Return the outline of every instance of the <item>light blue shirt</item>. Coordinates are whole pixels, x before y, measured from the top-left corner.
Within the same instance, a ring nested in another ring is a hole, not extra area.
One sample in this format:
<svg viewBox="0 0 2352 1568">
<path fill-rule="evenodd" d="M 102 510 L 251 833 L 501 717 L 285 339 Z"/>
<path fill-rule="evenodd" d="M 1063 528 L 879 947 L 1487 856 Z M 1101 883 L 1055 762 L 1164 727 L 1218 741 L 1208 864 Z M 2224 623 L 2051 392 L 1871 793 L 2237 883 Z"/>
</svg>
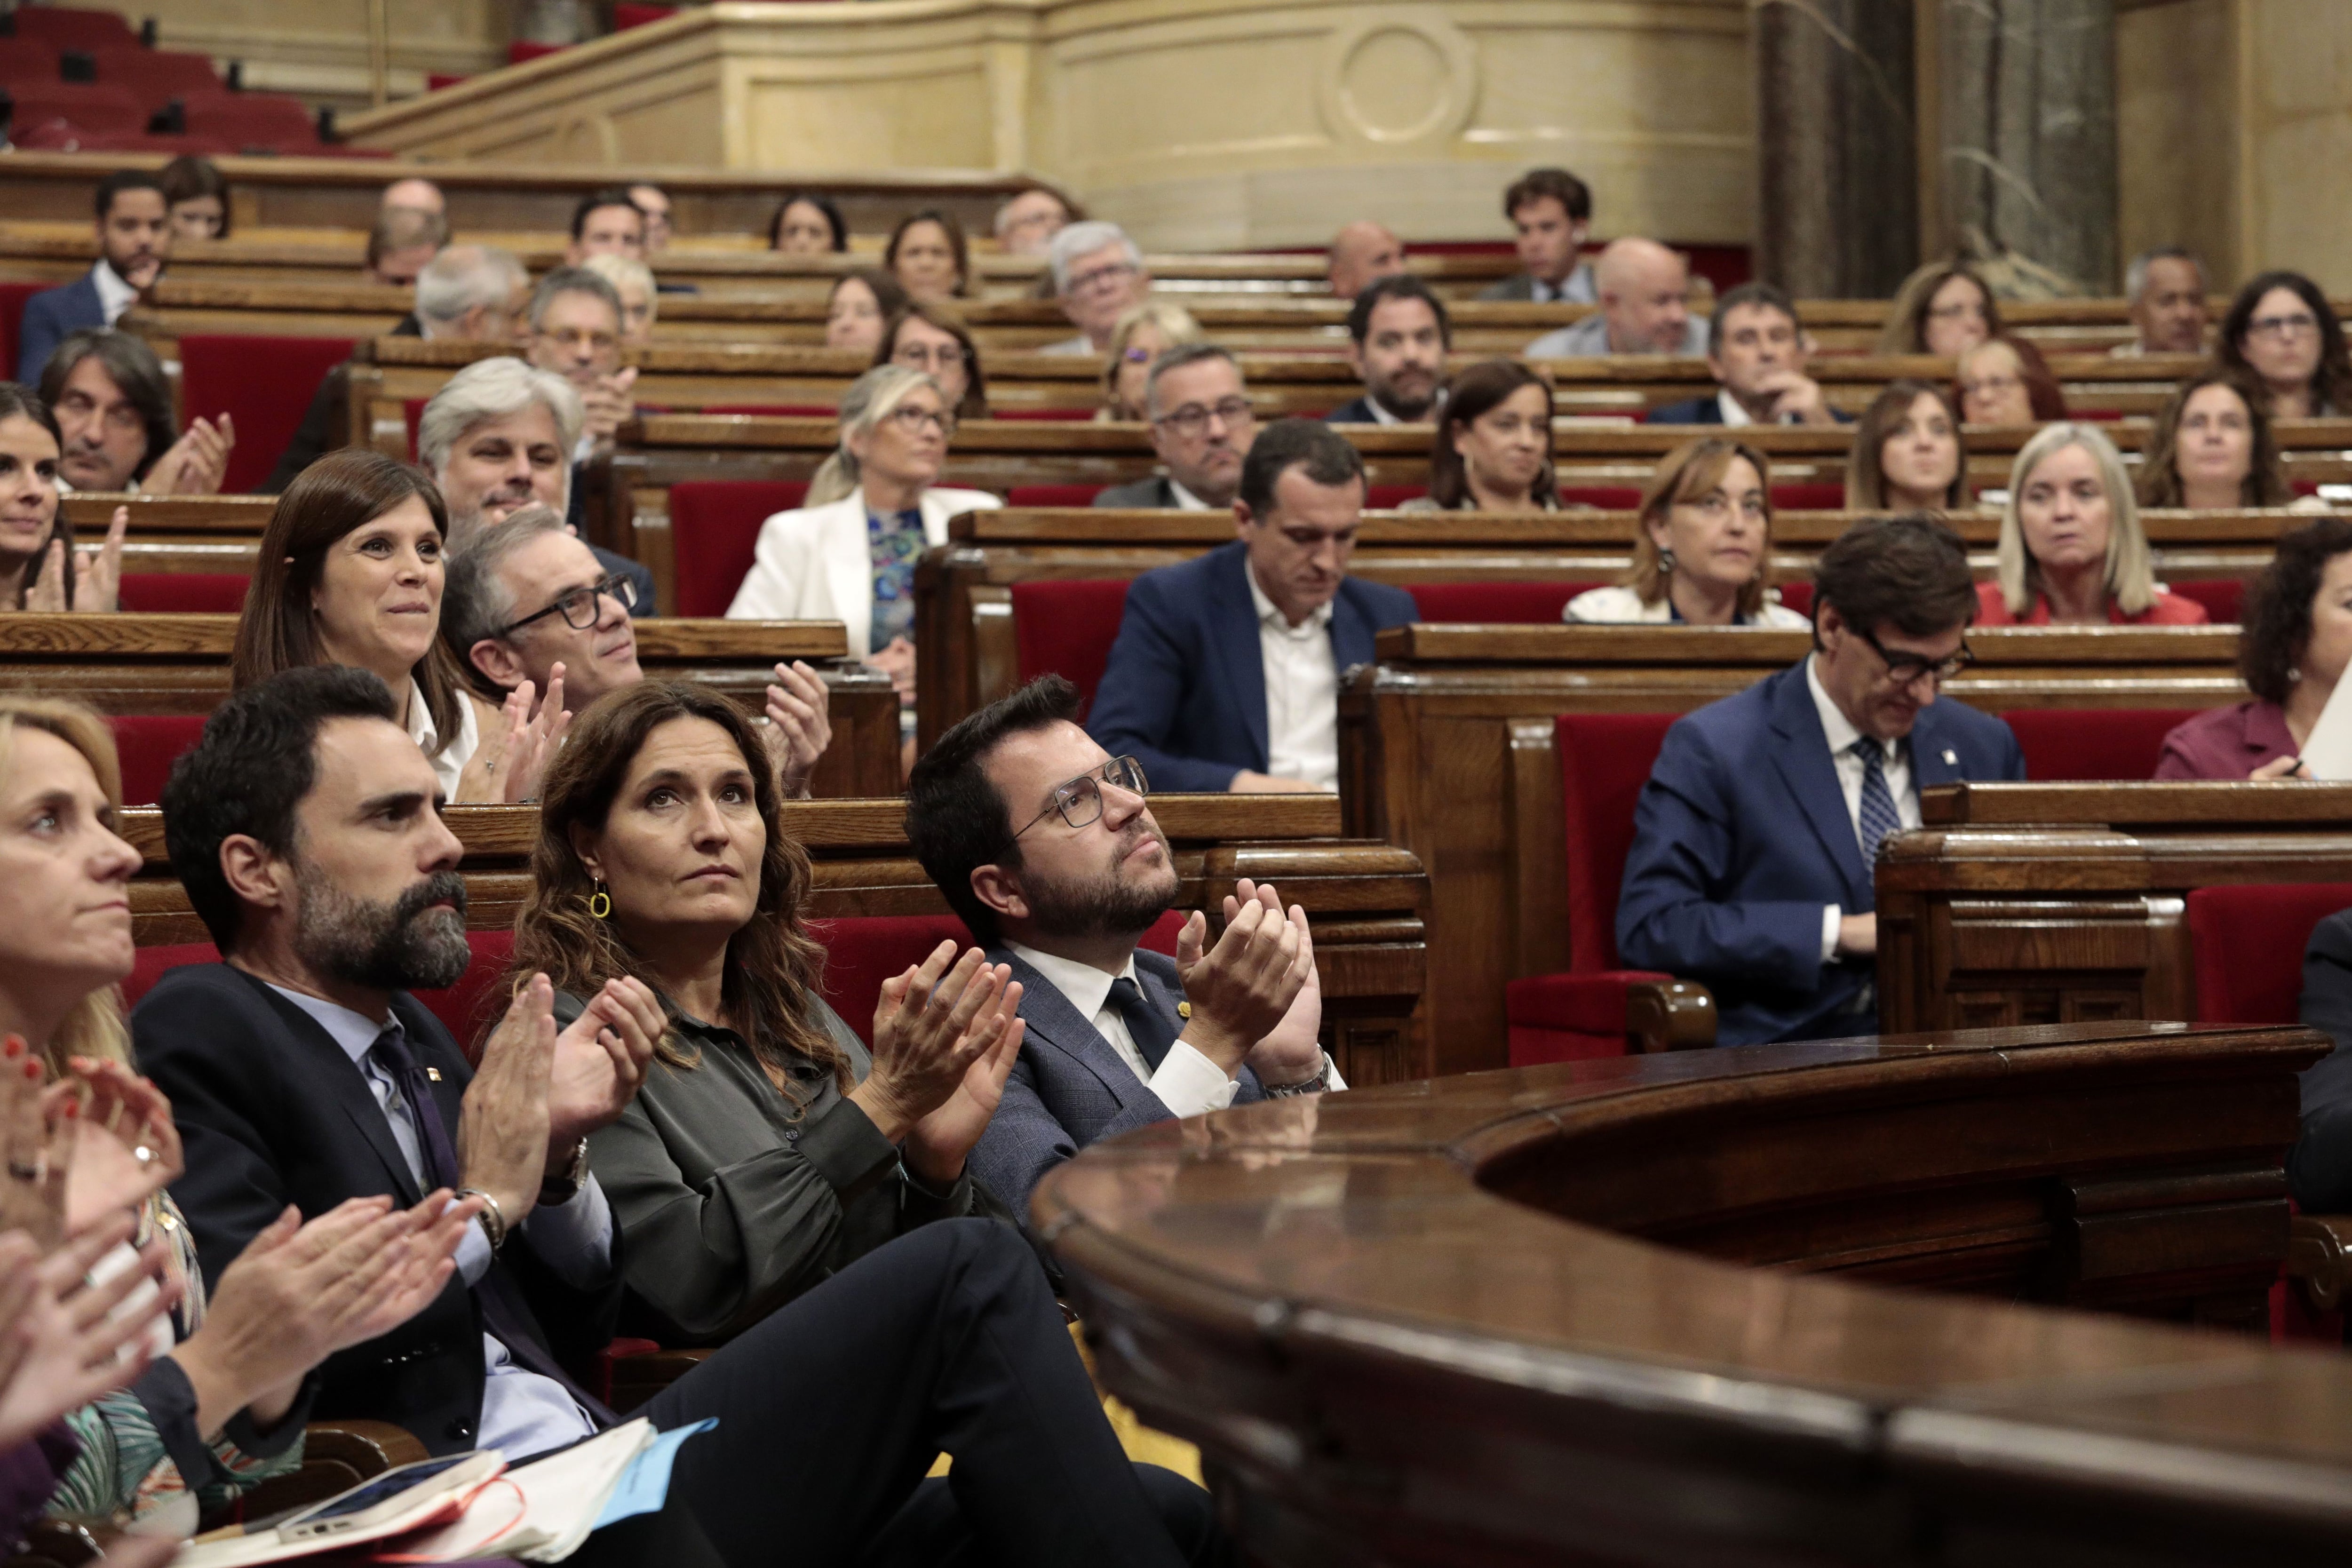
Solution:
<svg viewBox="0 0 2352 1568">
<path fill-rule="evenodd" d="M 512 1459 L 542 1453 L 594 1434 L 597 1424 L 555 1381 L 515 1365 L 503 1343 L 486 1331 L 483 1336 L 486 1379 L 477 1442 L 480 1448 L 497 1448 Z M 593 1175 L 565 1205 L 534 1208 L 520 1221 L 520 1232 L 537 1255 L 568 1283 L 590 1289 L 610 1275 L 614 1221 L 606 1200 Z M 360 1068 L 421 1192 L 430 1190 L 421 1142 L 406 1098 L 372 1052 L 383 1033 L 403 1029 L 396 1016 L 380 1023 L 334 1003 L 272 984 L 274 990 L 317 1022 Z M 493 1260 L 486 1236 L 478 1226 L 470 1226 L 456 1254 L 456 1268 L 469 1288 L 477 1286 Z"/>
</svg>

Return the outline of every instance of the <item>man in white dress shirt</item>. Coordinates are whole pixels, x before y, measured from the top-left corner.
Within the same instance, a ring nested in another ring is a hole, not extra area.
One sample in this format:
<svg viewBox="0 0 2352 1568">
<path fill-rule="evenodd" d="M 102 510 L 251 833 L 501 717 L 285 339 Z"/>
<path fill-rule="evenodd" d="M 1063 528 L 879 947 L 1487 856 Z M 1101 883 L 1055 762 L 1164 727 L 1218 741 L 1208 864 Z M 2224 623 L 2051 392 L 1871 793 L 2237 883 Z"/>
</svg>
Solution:
<svg viewBox="0 0 2352 1568">
<path fill-rule="evenodd" d="M 1149 782 L 1132 758 L 1112 758 L 1078 726 L 1079 694 L 1065 679 L 1049 675 L 958 723 L 918 763 L 908 781 L 907 832 L 919 859 L 975 936 L 1024 987 L 1024 1042 L 996 1112 L 970 1158 L 973 1173 L 1020 1215 L 1045 1173 L 1093 1142 L 1133 1127 L 1258 1100 L 1347 1087 L 1319 1045 L 1320 994 L 1304 910 L 1284 910 L 1274 888 L 1242 880 L 1224 902 L 1225 930 L 1212 942 L 1205 915 L 1192 911 L 1175 938 L 1175 956 L 1138 947 L 1181 893 L 1171 850 L 1146 802 Z"/>
<path fill-rule="evenodd" d="M 100 181 L 95 196 L 96 237 L 100 257 L 88 273 L 69 283 L 35 294 L 25 304 L 18 333 L 19 355 L 16 380 L 27 386 L 37 384 L 50 354 L 66 335 L 77 330 L 112 326 L 137 299 L 138 293 L 159 279 L 168 258 L 172 237 L 166 200 L 157 176 L 143 171 L 121 171 Z"/>
</svg>

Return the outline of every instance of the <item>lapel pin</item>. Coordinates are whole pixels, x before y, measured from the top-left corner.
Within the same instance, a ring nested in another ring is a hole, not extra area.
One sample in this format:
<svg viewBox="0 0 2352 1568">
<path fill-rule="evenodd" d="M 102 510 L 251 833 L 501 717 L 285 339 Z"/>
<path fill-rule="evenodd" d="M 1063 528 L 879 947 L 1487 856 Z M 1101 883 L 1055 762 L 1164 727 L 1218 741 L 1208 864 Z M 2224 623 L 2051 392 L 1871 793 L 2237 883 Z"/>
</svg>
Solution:
<svg viewBox="0 0 2352 1568">
<path fill-rule="evenodd" d="M 429 1080 L 436 1083 L 441 1081 L 441 1075 L 436 1068 L 427 1066 L 425 1070 Z"/>
<path fill-rule="evenodd" d="M 1177 1011 L 1180 1017 L 1188 1021 L 1192 1016 L 1192 1008 L 1189 1001 L 1180 1001 L 1177 1005 Z"/>
<path fill-rule="evenodd" d="M 1957 766 L 1958 763 L 1955 750 L 1947 748 L 1942 751 L 1941 755 L 1943 763 L 1948 766 Z"/>
</svg>

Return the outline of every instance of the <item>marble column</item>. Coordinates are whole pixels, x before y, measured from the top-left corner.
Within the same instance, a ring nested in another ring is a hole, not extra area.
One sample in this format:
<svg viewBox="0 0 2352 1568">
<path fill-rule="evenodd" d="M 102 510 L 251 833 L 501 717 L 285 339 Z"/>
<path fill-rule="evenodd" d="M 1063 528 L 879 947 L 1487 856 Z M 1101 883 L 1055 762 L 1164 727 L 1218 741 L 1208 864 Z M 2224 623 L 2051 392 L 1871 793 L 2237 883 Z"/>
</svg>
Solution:
<svg viewBox="0 0 2352 1568">
<path fill-rule="evenodd" d="M 2084 293 L 2112 294 L 2119 290 L 2115 0 L 1941 0 L 1934 39 L 1940 161 L 1931 178 L 1941 197 L 1930 226 L 1942 248 L 1974 249 L 1974 236 L 2051 271 Z"/>
<path fill-rule="evenodd" d="M 1801 298 L 1885 297 L 1918 262 L 1918 136 L 1915 118 L 1915 11 L 1908 0 L 1757 0 L 1752 11 L 1759 134 L 1756 274 Z"/>
</svg>

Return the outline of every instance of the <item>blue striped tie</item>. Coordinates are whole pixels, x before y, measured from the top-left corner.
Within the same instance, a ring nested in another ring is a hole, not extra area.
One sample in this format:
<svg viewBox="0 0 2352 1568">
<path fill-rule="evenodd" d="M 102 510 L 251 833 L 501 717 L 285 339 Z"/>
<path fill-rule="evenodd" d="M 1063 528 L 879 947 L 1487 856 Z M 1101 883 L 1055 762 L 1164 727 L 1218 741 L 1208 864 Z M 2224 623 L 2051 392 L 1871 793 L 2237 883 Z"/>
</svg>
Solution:
<svg viewBox="0 0 2352 1568">
<path fill-rule="evenodd" d="M 1885 774 L 1883 743 L 1867 736 L 1854 742 L 1850 749 L 1861 761 L 1864 768 L 1859 807 L 1859 837 L 1865 865 L 1874 865 L 1883 839 L 1901 829 L 1901 820 Z"/>
</svg>

